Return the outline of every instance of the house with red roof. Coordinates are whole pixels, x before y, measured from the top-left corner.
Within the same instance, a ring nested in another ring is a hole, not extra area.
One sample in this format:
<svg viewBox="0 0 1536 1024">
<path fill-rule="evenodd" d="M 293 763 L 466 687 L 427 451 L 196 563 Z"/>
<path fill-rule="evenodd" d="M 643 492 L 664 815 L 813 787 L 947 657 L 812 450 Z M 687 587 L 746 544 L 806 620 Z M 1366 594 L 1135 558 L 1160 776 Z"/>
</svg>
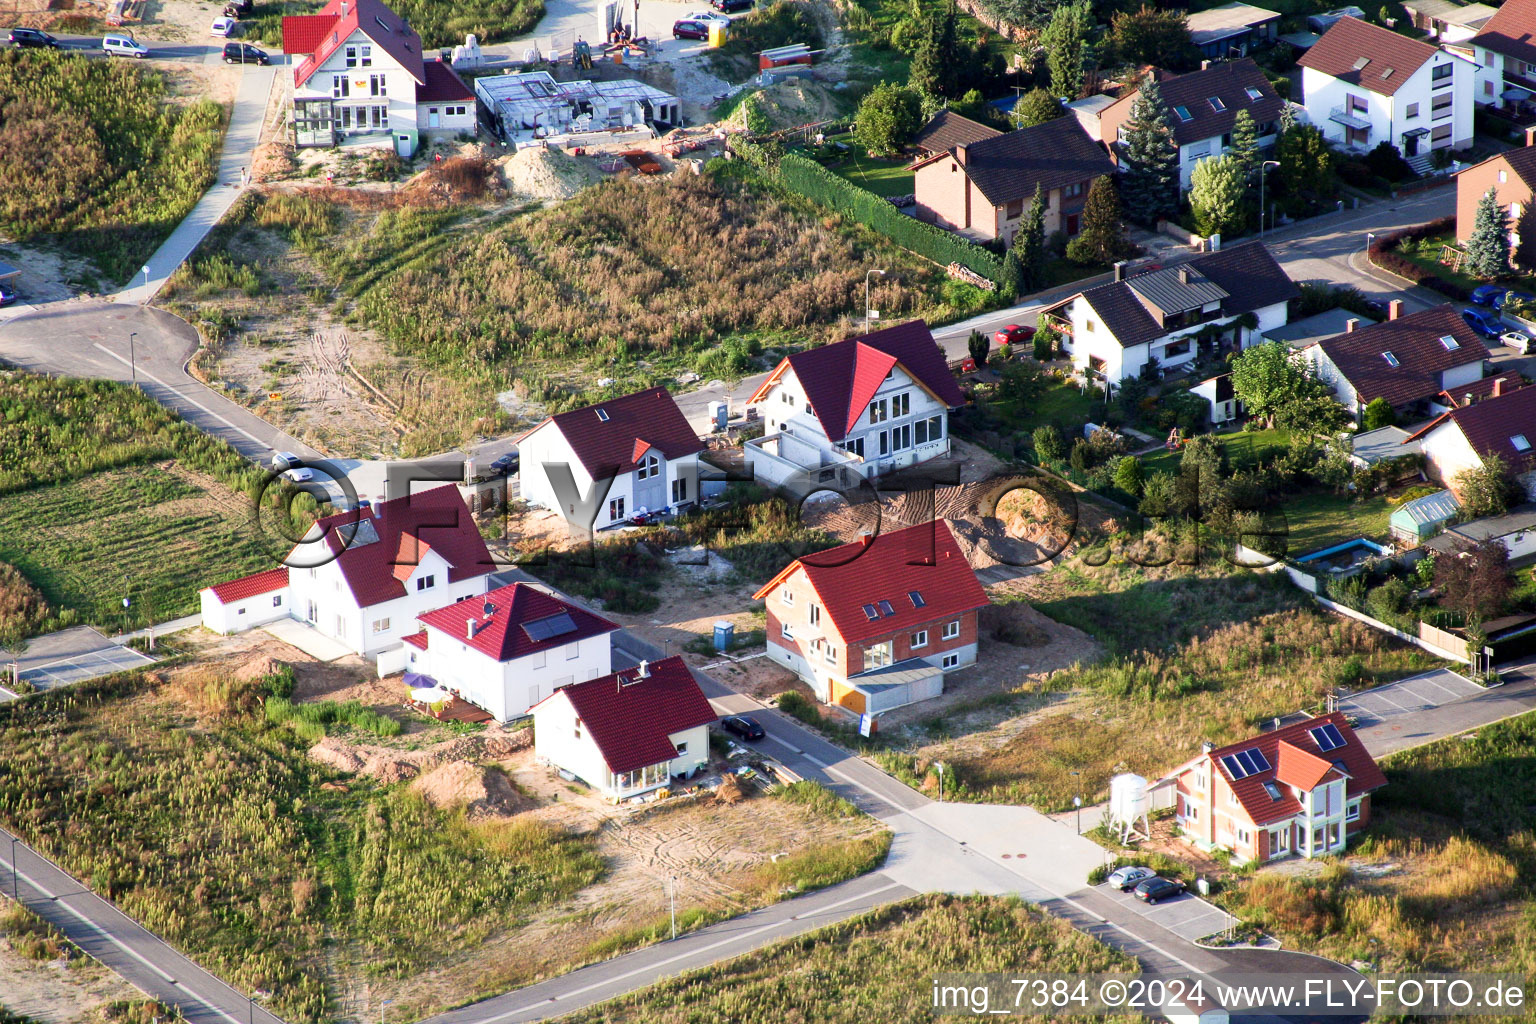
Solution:
<svg viewBox="0 0 1536 1024">
<path fill-rule="evenodd" d="M 291 605 L 287 567 L 280 567 L 205 588 L 200 593 L 202 624 L 213 632 L 227 635 L 289 617 Z"/>
<path fill-rule="evenodd" d="M 417 688 L 437 686 L 489 712 L 499 722 L 525 717 L 532 707 L 561 687 L 606 675 L 612 671 L 610 634 L 620 627 L 531 583 L 519 582 L 487 592 L 481 597 L 459 601 L 417 615 L 422 631 L 405 637 L 407 681 Z"/>
<path fill-rule="evenodd" d="M 705 446 L 664 387 L 657 387 L 549 417 L 518 438 L 522 499 L 560 512 L 573 528 L 596 530 L 624 524 L 639 513 L 675 512 L 699 501 L 698 456 Z"/>
<path fill-rule="evenodd" d="M 822 701 L 855 713 L 874 715 L 943 693 L 945 674 L 976 662 L 980 611 L 990 602 L 944 520 L 872 536 L 791 562 L 753 596 L 766 602 L 768 657 L 798 674 Z"/>
<path fill-rule="evenodd" d="M 1177 785 L 1176 821 L 1185 836 L 1204 849 L 1227 848 L 1236 860 L 1266 862 L 1290 856 L 1310 858 L 1339 853 L 1350 837 L 1369 822 L 1371 793 L 1386 784 L 1386 778 L 1342 713 L 1333 712 L 1216 749 L 1208 743 L 1199 755 L 1164 778 Z"/>
<path fill-rule="evenodd" d="M 1379 398 L 1411 417 L 1426 411 L 1445 392 L 1455 393 L 1482 380 L 1490 352 L 1454 306 L 1448 303 L 1406 315 L 1397 315 L 1397 306 L 1391 308 L 1388 320 L 1358 328 L 1354 320 L 1347 321 L 1345 332 L 1301 349 L 1301 356 L 1311 363 L 1319 379 L 1331 387 L 1337 400 L 1355 417 L 1360 417 L 1368 403 Z"/>
<path fill-rule="evenodd" d="M 945 455 L 951 448 L 946 415 L 965 401 L 944 356 L 924 320 L 916 320 L 790 355 L 781 361 L 748 401 L 765 424 L 765 434 L 744 445 L 746 462 L 758 482 L 773 486 L 791 484 L 812 489 L 820 482 L 843 486 Z"/>
<path fill-rule="evenodd" d="M 667 785 L 672 777 L 688 775 L 708 761 L 708 728 L 718 717 L 682 658 L 674 656 L 560 688 L 532 709 L 537 758 L 580 779 L 615 802 L 639 796 Z"/>
<path fill-rule="evenodd" d="M 1427 424 L 1408 438 L 1419 441 L 1427 473 L 1462 499 L 1459 478 L 1467 471 L 1483 468 L 1491 458 L 1501 460 L 1509 478 L 1516 482 L 1529 500 L 1536 500 L 1536 387 L 1503 387 L 1507 378 L 1494 378 L 1492 389 L 1475 398 L 1470 388 L 1459 405 Z"/>
<path fill-rule="evenodd" d="M 346 143 L 388 146 L 404 157 L 413 156 L 426 132 L 455 134 L 476 131 L 477 120 L 474 93 L 446 62 L 425 59 L 422 40 L 405 18 L 378 0 L 330 0 L 319 13 L 283 17 L 283 52 L 294 57 L 294 87 L 293 140 L 295 147 L 330 147 Z"/>
</svg>

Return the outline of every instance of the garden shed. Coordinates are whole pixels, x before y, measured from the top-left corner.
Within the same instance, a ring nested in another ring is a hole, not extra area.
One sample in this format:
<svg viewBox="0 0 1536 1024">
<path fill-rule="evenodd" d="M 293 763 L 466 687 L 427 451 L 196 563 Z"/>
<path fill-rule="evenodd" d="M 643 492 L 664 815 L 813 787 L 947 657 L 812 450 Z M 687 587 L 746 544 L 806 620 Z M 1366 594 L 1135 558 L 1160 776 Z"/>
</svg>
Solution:
<svg viewBox="0 0 1536 1024">
<path fill-rule="evenodd" d="M 1441 490 L 1404 503 L 1391 514 L 1389 521 L 1391 535 L 1395 541 L 1409 547 L 1416 546 L 1443 530 L 1446 523 L 1455 518 L 1460 510 L 1457 500 L 1449 490 Z"/>
</svg>

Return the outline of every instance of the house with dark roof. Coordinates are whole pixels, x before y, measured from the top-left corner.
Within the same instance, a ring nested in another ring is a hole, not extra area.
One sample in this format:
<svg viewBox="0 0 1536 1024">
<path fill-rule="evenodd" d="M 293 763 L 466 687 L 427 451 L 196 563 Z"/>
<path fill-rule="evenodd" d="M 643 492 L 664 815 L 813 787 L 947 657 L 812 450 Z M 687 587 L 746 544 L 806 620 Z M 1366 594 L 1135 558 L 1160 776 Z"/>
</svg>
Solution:
<svg viewBox="0 0 1536 1024">
<path fill-rule="evenodd" d="M 1114 385 L 1127 378 L 1192 362 L 1200 352 L 1236 351 L 1256 343 L 1262 333 L 1285 325 L 1288 301 L 1300 293 L 1263 244 L 1256 241 L 1226 247 L 1175 266 L 1127 276 L 1123 264 L 1116 267 L 1114 281 L 1085 290 L 1042 309 L 1039 322 L 1056 330 L 1078 370 Z"/>
<path fill-rule="evenodd" d="M 284 560 L 284 566 L 203 590 L 203 624 L 219 632 L 232 632 L 286 617 L 303 622 L 357 654 L 369 657 L 400 647 L 403 637 L 420 631 L 415 618 L 425 611 L 482 594 L 495 566 L 467 505 L 456 487 L 450 484 L 318 519 Z"/>
<path fill-rule="evenodd" d="M 1188 188 L 1194 166 L 1203 159 L 1224 154 L 1230 150 L 1232 129 L 1238 113 L 1245 110 L 1256 124 L 1260 149 L 1274 145 L 1278 121 L 1287 103 L 1274 90 L 1264 73 L 1251 58 L 1216 63 L 1180 76 L 1157 70 L 1158 85 L 1170 113 L 1170 124 L 1178 150 L 1181 187 Z M 1129 89 L 1099 114 L 1099 135 L 1118 162 L 1139 89 Z"/>
<path fill-rule="evenodd" d="M 1403 5 L 1414 26 L 1441 44 L 1464 43 L 1479 33 L 1498 9 L 1485 3 L 1462 3 L 1457 0 L 1407 0 Z"/>
<path fill-rule="evenodd" d="M 1437 149 L 1460 149 L 1472 144 L 1474 96 L 1477 65 L 1463 55 L 1352 17 L 1341 18 L 1297 61 L 1303 68 L 1303 95 L 1308 118 L 1332 142 L 1352 151 L 1365 152 L 1385 141 L 1398 148 L 1409 161 Z"/>
<path fill-rule="evenodd" d="M 501 722 L 525 716 L 533 706 L 563 686 L 596 678 L 612 672 L 610 635 L 621 627 L 532 583 L 518 582 L 417 615 L 421 632 L 405 637 L 407 681 L 416 688 L 436 686 L 484 709 Z"/>
<path fill-rule="evenodd" d="M 421 40 L 405 19 L 379 0 L 330 0 L 318 13 L 283 17 L 283 53 L 293 56 L 294 111 L 291 136 L 296 147 L 332 147 L 344 141 L 390 147 L 402 156 L 413 156 L 426 132 L 474 133 L 477 122 L 474 94 L 446 62 L 425 59 Z"/>
<path fill-rule="evenodd" d="M 748 400 L 764 423 L 765 433 L 744 445 L 746 463 L 758 482 L 808 493 L 821 484 L 847 486 L 942 456 L 951 450 L 946 415 L 965 401 L 943 354 L 924 321 L 916 320 L 786 356 Z"/>
<path fill-rule="evenodd" d="M 1010 243 L 1038 186 L 1046 200 L 1046 234 L 1060 231 L 1071 237 L 1080 231 L 1080 215 L 1092 180 L 1115 170 L 1101 144 L 1086 134 L 1075 116 L 1069 114 L 1036 126 L 993 135 L 971 142 L 959 141 L 914 163 L 917 218 L 978 240 L 1000 239 Z"/>
<path fill-rule="evenodd" d="M 1229 849 L 1234 861 L 1263 863 L 1291 856 L 1310 858 L 1335 854 L 1370 821 L 1370 795 L 1386 784 L 1385 776 L 1341 712 L 1332 712 L 1220 748 L 1207 743 L 1200 754 L 1165 777 L 1177 786 L 1175 820 L 1183 835 L 1204 850 Z"/>
<path fill-rule="evenodd" d="M 798 674 L 822 701 L 858 714 L 877 714 L 943 693 L 945 674 L 974 663 L 977 657 L 979 611 L 990 603 L 944 518 L 869 537 L 792 561 L 753 596 L 766 602 L 768 657 Z"/>
<path fill-rule="evenodd" d="M 1506 0 L 1471 39 L 1457 45 L 1468 50 L 1468 55 L 1479 65 L 1475 95 L 1477 103 L 1495 105 L 1519 113 L 1525 112 L 1536 97 L 1536 0 Z"/>
<path fill-rule="evenodd" d="M 1510 478 L 1518 483 L 1529 500 L 1536 500 L 1536 387 L 1516 387 L 1506 391 L 1504 385 L 1506 378 L 1494 378 L 1492 389 L 1483 392 L 1485 396 L 1460 405 L 1427 424 L 1411 436 L 1418 441 L 1425 457 L 1426 472 L 1461 498 L 1459 479 L 1464 472 L 1482 468 L 1491 457 L 1501 460 Z"/>
<path fill-rule="evenodd" d="M 1001 131 L 953 112 L 946 108 L 939 111 L 919 130 L 912 140 L 912 145 L 926 157 L 944 153 L 959 145 L 968 145 L 1003 134 Z"/>
<path fill-rule="evenodd" d="M 1510 259 L 1526 263 L 1536 261 L 1536 222 L 1532 219 L 1533 195 L 1536 188 L 1536 128 L 1527 129 L 1525 147 L 1504 151 L 1457 173 L 1456 237 L 1463 245 L 1469 240 L 1475 227 L 1477 205 L 1484 195 L 1492 188 L 1498 205 L 1508 214 Z"/>
<path fill-rule="evenodd" d="M 1238 2 L 1232 2 L 1187 15 L 1186 24 L 1193 43 L 1203 56 L 1212 60 L 1227 60 L 1247 56 L 1250 51 L 1272 45 L 1277 38 L 1278 26 L 1282 15 L 1278 12 Z"/>
<path fill-rule="evenodd" d="M 522 497 L 529 502 L 558 510 L 573 528 L 593 530 L 622 525 L 638 515 L 672 513 L 699 501 L 698 456 L 705 446 L 664 387 L 653 388 L 549 417 L 518 438 Z"/>
<path fill-rule="evenodd" d="M 673 777 L 689 775 L 708 762 L 708 727 L 718 718 L 681 656 L 674 656 L 560 688 L 532 708 L 536 755 L 542 762 L 575 776 L 612 801 L 628 800 L 666 786 Z"/>
<path fill-rule="evenodd" d="M 1357 419 L 1372 400 L 1383 398 L 1395 409 L 1408 412 L 1427 412 L 1432 401 L 1444 391 L 1454 391 L 1483 378 L 1488 349 L 1449 302 L 1420 312 L 1398 316 L 1370 326 L 1352 329 L 1304 349 L 1300 356 L 1310 361 L 1320 380 L 1333 387 L 1336 399 Z"/>
</svg>

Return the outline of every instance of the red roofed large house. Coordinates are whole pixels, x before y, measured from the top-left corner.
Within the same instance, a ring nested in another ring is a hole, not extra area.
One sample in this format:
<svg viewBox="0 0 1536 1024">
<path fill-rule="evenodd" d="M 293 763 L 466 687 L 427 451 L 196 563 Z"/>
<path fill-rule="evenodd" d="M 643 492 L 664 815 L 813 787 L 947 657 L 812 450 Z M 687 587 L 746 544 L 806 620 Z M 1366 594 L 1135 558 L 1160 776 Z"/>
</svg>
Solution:
<svg viewBox="0 0 1536 1024">
<path fill-rule="evenodd" d="M 378 0 L 331 0 L 318 14 L 283 17 L 283 51 L 295 57 L 293 139 L 297 147 L 330 147 L 346 142 L 389 146 L 402 156 L 413 156 L 426 132 L 475 132 L 477 120 L 474 93 L 445 62 L 425 59 L 421 38 L 405 19 Z"/>
<path fill-rule="evenodd" d="M 561 688 L 533 708 L 536 755 L 542 760 L 577 777 L 614 801 L 629 799 L 666 786 L 672 777 L 690 774 L 708 761 L 708 726 L 716 720 L 716 714 L 681 657 L 675 656 Z"/>
<path fill-rule="evenodd" d="M 1237 860 L 1264 862 L 1294 855 L 1310 858 L 1341 852 L 1349 836 L 1365 827 L 1370 817 L 1370 794 L 1385 784 L 1387 779 L 1340 712 L 1334 712 L 1227 746 L 1203 750 L 1199 756 L 1169 774 L 1177 786 L 1176 820 L 1183 833 L 1204 849 L 1227 848 Z"/>
<path fill-rule="evenodd" d="M 318 520 L 285 560 L 287 566 L 205 589 L 202 593 L 204 626 L 219 632 L 234 632 L 282 617 L 268 612 L 282 606 L 285 615 L 306 623 L 359 655 L 370 656 L 400 645 L 402 638 L 420 631 L 415 617 L 429 610 L 484 593 L 494 564 L 469 510 L 456 487 L 450 485 L 375 504 L 371 509 L 339 513 Z"/>
<path fill-rule="evenodd" d="M 796 673 L 810 685 L 819 699 L 857 714 L 875 714 L 942 694 L 945 673 L 974 663 L 977 657 L 979 610 L 990 603 L 944 520 L 882 534 L 794 560 L 753 596 L 766 602 L 768 656 Z"/>
<path fill-rule="evenodd" d="M 946 415 L 965 401 L 942 353 L 925 322 L 917 320 L 794 354 L 783 359 L 747 403 L 757 408 L 766 432 L 745 444 L 745 458 L 757 481 L 773 486 L 787 484 L 847 483 L 862 478 L 870 478 L 947 454 L 951 448 Z"/>
<path fill-rule="evenodd" d="M 616 624 L 528 583 L 519 582 L 493 590 L 472 600 L 461 601 L 417 615 L 422 631 L 405 637 L 407 673 L 426 678 L 406 680 L 417 687 L 438 687 L 456 692 L 461 698 L 488 711 L 499 722 L 526 716 L 531 708 L 560 687 L 605 675 L 612 671 L 610 634 L 619 628 Z"/>
<path fill-rule="evenodd" d="M 1527 113 L 1536 97 L 1536 0 L 1506 0 L 1470 40 L 1457 44 L 1458 48 L 1467 50 L 1478 65 L 1476 99 L 1477 103 L 1497 105 L 1517 114 Z"/>
<path fill-rule="evenodd" d="M 549 417 L 519 438 L 521 494 L 525 501 L 558 510 L 571 526 L 592 531 L 622 524 L 641 510 L 653 513 L 679 510 L 698 501 L 698 455 L 705 447 L 666 389 L 657 387 Z"/>
<path fill-rule="evenodd" d="M 1409 439 L 1419 439 L 1429 474 L 1455 492 L 1459 491 L 1457 479 L 1463 472 L 1483 467 L 1486 460 L 1496 457 L 1502 461 L 1509 476 L 1517 482 L 1529 500 L 1536 500 L 1536 387 L 1517 387 L 1518 379 L 1505 391 L 1506 378 L 1494 378 L 1493 389 L 1470 403 L 1460 405 L 1422 428 Z"/>
</svg>

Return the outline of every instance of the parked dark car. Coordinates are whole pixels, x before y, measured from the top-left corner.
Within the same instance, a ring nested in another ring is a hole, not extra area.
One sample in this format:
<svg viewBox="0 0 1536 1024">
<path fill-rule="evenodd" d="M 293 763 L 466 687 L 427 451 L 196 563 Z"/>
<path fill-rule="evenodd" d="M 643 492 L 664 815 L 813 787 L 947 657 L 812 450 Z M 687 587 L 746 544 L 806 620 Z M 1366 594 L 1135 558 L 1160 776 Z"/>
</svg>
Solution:
<svg viewBox="0 0 1536 1024">
<path fill-rule="evenodd" d="M 1477 333 L 1485 339 L 1497 339 L 1504 330 L 1497 316 L 1484 310 L 1473 307 L 1463 308 L 1462 315 L 1469 326 Z"/>
<path fill-rule="evenodd" d="M 246 43 L 232 42 L 225 44 L 223 48 L 223 59 L 225 63 L 231 64 L 238 63 L 242 64 L 253 63 L 260 65 L 266 65 L 270 63 L 269 55 L 259 48 Z"/>
<path fill-rule="evenodd" d="M 1150 904 L 1155 904 L 1161 900 L 1177 896 L 1185 890 L 1182 882 L 1156 876 L 1138 884 L 1133 892 L 1134 897 Z"/>
<path fill-rule="evenodd" d="M 999 345 L 1016 345 L 1031 341 L 1037 330 L 1033 327 L 1023 325 L 1010 325 L 994 332 L 994 341 Z"/>
<path fill-rule="evenodd" d="M 674 23 L 673 30 L 673 36 L 677 39 L 683 39 L 708 40 L 708 25 L 702 21 L 687 19 L 683 19 Z"/>
<path fill-rule="evenodd" d="M 18 295 L 14 284 L 5 279 L 0 279 L 0 307 L 9 305 L 17 300 Z"/>
<path fill-rule="evenodd" d="M 1469 296 L 1470 300 L 1477 305 L 1488 306 L 1493 304 L 1496 297 L 1502 294 L 1506 289 L 1497 285 L 1482 285 L 1472 290 Z"/>
<path fill-rule="evenodd" d="M 752 741 L 759 740 L 765 737 L 765 731 L 757 721 L 747 716 L 728 716 L 721 719 L 720 724 L 722 729 L 743 739 Z"/>
<path fill-rule="evenodd" d="M 1492 299 L 1492 306 L 1497 311 L 1502 312 L 1506 305 L 1511 304 L 1522 305 L 1536 301 L 1536 297 L 1526 292 L 1514 290 L 1503 290 Z"/>
<path fill-rule="evenodd" d="M 518 471 L 520 460 L 520 454 L 515 452 L 501 456 L 490 464 L 490 471 L 497 475 L 510 475 Z"/>
<path fill-rule="evenodd" d="M 11 45 L 20 48 L 40 48 L 61 49 L 61 43 L 50 34 L 40 30 L 28 28 L 16 28 L 11 30 L 8 37 Z"/>
<path fill-rule="evenodd" d="M 731 13 L 749 10 L 754 6 L 754 0 L 709 0 L 709 5 L 714 9 L 726 13 Z"/>
</svg>

